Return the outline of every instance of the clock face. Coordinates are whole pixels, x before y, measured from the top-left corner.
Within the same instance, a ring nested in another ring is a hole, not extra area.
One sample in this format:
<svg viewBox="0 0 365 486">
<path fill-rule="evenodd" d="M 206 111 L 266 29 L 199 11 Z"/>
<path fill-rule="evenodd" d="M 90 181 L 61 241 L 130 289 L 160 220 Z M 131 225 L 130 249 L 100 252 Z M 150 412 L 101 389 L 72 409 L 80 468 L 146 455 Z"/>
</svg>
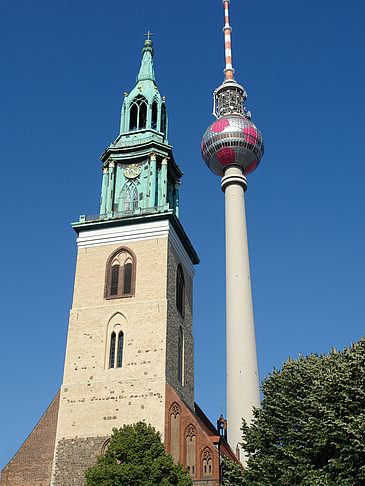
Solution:
<svg viewBox="0 0 365 486">
<path fill-rule="evenodd" d="M 130 179 L 135 178 L 139 176 L 142 170 L 141 166 L 140 166 L 136 164 L 133 164 L 125 168 L 124 173 L 125 177 L 130 178 Z"/>
</svg>

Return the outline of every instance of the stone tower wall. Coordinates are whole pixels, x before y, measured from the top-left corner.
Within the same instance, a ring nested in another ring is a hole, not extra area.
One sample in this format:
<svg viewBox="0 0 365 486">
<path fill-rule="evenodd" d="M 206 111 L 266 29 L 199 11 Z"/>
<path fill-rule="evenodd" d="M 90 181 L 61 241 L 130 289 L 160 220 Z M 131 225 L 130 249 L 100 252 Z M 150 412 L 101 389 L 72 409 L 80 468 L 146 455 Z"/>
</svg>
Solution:
<svg viewBox="0 0 365 486">
<path fill-rule="evenodd" d="M 95 464 L 99 455 L 103 452 L 103 446 L 109 437 L 89 437 L 85 438 L 77 438 L 60 440 L 57 445 L 57 449 L 55 457 L 55 462 L 56 466 L 53 474 L 52 485 L 57 486 L 83 486 L 85 483 L 85 473 L 89 467 Z"/>
<path fill-rule="evenodd" d="M 177 388 L 178 392 L 191 407 L 194 399 L 192 317 L 192 288 L 193 266 L 168 220 L 103 229 L 81 233 L 78 242 L 78 253 L 73 304 L 70 317 L 63 383 L 61 393 L 52 486 L 82 486 L 85 470 L 94 463 L 113 427 L 144 420 L 160 431 L 164 441 L 165 423 L 165 394 L 167 381 Z M 105 299 L 106 266 L 109 257 L 121 247 L 128 249 L 135 257 L 135 293 L 133 297 Z M 123 367 L 109 369 L 109 358 L 110 337 L 112 330 L 124 331 Z M 179 263 L 183 264 L 186 290 L 185 318 L 181 317 L 176 308 L 176 270 Z M 177 332 L 180 326 L 184 329 L 185 359 L 184 386 L 177 381 Z"/>
<path fill-rule="evenodd" d="M 189 407 L 193 410 L 194 404 L 194 349 L 193 326 L 193 270 L 188 262 L 176 250 L 169 241 L 168 252 L 168 265 L 167 288 L 168 297 L 167 308 L 167 318 L 168 322 L 167 333 L 166 360 L 166 374 L 167 382 L 174 388 Z M 185 283 L 185 315 L 182 317 L 176 307 L 176 277 L 178 264 L 182 265 Z M 184 348 L 183 383 L 179 382 L 177 375 L 178 334 L 180 325 L 183 330 L 184 342 Z"/>
<path fill-rule="evenodd" d="M 75 281 L 74 299 L 70 317 L 63 385 L 61 391 L 60 410 L 57 434 L 57 440 L 87 437 L 109 436 L 112 428 L 144 419 L 159 430 L 163 430 L 163 412 L 162 407 L 165 385 L 166 325 L 167 304 L 166 299 L 166 281 L 167 237 L 142 241 L 127 242 L 83 248 L 79 248 Z M 134 297 L 106 300 L 104 294 L 106 263 L 110 255 L 123 245 L 136 255 L 136 281 Z M 124 332 L 123 367 L 109 370 L 108 363 L 109 348 L 107 339 L 115 326 Z"/>
</svg>

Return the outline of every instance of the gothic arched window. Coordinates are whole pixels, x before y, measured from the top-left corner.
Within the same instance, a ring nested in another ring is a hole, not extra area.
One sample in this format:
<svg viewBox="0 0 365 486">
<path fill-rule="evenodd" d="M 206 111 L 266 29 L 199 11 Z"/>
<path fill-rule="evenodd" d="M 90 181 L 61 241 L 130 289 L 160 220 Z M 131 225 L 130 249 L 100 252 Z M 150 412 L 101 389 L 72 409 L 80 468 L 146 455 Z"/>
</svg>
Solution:
<svg viewBox="0 0 365 486">
<path fill-rule="evenodd" d="M 123 363 L 123 351 L 124 339 L 124 335 L 121 330 L 118 335 L 118 340 L 115 332 L 113 331 L 110 338 L 109 362 L 109 368 L 121 368 Z"/>
<path fill-rule="evenodd" d="M 131 251 L 124 248 L 121 248 L 111 255 L 107 262 L 106 273 L 105 298 L 113 298 L 130 297 L 134 295 L 135 279 L 135 256 Z"/>
<path fill-rule="evenodd" d="M 158 110 L 157 106 L 157 102 L 155 101 L 153 101 L 152 108 L 152 117 L 151 128 L 153 129 L 157 129 Z"/>
<path fill-rule="evenodd" d="M 139 94 L 133 101 L 130 108 L 130 124 L 129 128 L 132 132 L 132 130 L 138 130 L 146 128 L 147 114 L 147 102 L 146 98 Z"/>
<path fill-rule="evenodd" d="M 146 128 L 147 116 L 147 103 L 141 103 L 139 111 L 139 129 L 142 129 Z"/>
<path fill-rule="evenodd" d="M 161 132 L 163 132 L 166 138 L 167 134 L 166 135 L 167 127 L 167 117 L 166 108 L 164 104 L 162 105 L 161 114 Z"/>
<path fill-rule="evenodd" d="M 138 106 L 137 104 L 133 104 L 131 107 L 130 112 L 130 125 L 129 129 L 132 130 L 137 130 L 138 122 Z"/>
<path fill-rule="evenodd" d="M 124 335 L 122 331 L 120 331 L 118 336 L 117 351 L 117 368 L 121 368 L 122 367 L 123 359 L 123 351 L 124 339 Z"/>
<path fill-rule="evenodd" d="M 138 209 L 138 193 L 137 186 L 131 182 L 127 182 L 124 186 L 121 192 L 121 204 L 118 205 L 118 210 L 125 211 L 132 211 Z"/>
<path fill-rule="evenodd" d="M 173 458 L 176 464 L 180 459 L 180 429 L 181 415 L 180 406 L 175 402 L 170 409 L 170 452 Z"/>
<path fill-rule="evenodd" d="M 192 478 L 196 477 L 196 431 L 194 425 L 189 425 L 186 430 L 185 436 L 186 460 L 186 466 L 188 470 L 190 475 Z"/>
<path fill-rule="evenodd" d="M 108 449 L 110 444 L 111 438 L 108 438 L 103 444 L 101 450 L 101 454 L 105 454 L 105 453 Z"/>
<path fill-rule="evenodd" d="M 114 368 L 115 364 L 115 351 L 116 335 L 114 331 L 111 335 L 110 342 L 109 364 L 109 368 Z"/>
<path fill-rule="evenodd" d="M 182 317 L 184 317 L 185 313 L 185 284 L 183 270 L 181 264 L 179 264 L 177 268 L 176 285 L 176 306 L 178 310 Z"/>
<path fill-rule="evenodd" d="M 183 357 L 184 349 L 184 339 L 182 327 L 180 325 L 178 332 L 178 347 L 177 368 L 177 375 L 179 383 L 183 384 L 183 371 L 184 361 Z"/>
<path fill-rule="evenodd" d="M 204 450 L 202 458 L 202 469 L 203 477 L 211 477 L 213 473 L 213 458 L 211 450 L 208 448 Z"/>
</svg>

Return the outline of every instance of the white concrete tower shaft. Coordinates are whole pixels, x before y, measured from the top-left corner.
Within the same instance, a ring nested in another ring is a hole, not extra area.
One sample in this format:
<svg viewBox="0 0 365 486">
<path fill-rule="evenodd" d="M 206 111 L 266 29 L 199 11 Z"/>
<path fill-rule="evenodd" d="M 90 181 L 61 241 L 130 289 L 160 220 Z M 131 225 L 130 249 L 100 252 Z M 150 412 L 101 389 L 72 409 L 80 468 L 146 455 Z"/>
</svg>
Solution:
<svg viewBox="0 0 365 486">
<path fill-rule="evenodd" d="M 239 445 L 242 440 L 241 426 L 243 417 L 248 423 L 253 419 L 252 406 L 260 407 L 260 396 L 256 344 L 251 284 L 246 220 L 244 194 L 247 187 L 247 181 L 239 166 L 228 166 L 225 171 L 221 184 L 222 189 L 225 194 L 226 253 L 226 322 L 227 344 L 227 430 L 228 441 L 231 447 L 237 454 L 239 459 L 244 463 L 244 458 Z"/>
</svg>

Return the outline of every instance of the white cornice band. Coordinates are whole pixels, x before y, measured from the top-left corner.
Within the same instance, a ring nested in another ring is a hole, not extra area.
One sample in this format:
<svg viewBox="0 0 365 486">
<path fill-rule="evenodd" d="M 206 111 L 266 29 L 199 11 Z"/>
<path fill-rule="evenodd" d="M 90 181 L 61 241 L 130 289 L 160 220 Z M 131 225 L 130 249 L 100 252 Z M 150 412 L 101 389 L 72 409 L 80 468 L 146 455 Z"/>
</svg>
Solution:
<svg viewBox="0 0 365 486">
<path fill-rule="evenodd" d="M 88 248 L 98 246 L 116 244 L 121 244 L 134 241 L 138 241 L 161 238 L 168 238 L 170 242 L 190 276 L 194 277 L 195 273 L 193 264 L 171 223 L 167 220 L 156 221 L 130 225 L 80 231 L 77 241 L 78 248 Z"/>
</svg>

